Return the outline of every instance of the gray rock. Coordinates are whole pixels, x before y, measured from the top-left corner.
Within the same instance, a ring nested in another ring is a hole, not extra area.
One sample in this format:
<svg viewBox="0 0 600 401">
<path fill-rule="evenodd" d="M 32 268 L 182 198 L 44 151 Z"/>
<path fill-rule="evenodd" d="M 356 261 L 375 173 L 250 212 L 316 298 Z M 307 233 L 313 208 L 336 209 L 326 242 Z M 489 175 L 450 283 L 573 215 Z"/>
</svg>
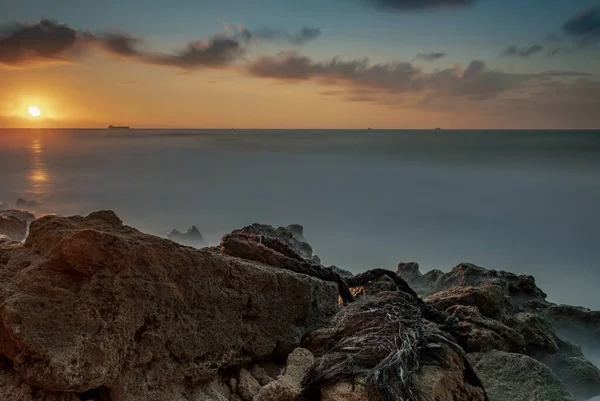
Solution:
<svg viewBox="0 0 600 401">
<path fill-rule="evenodd" d="M 203 237 L 199 230 L 194 226 L 193 226 L 184 233 L 182 233 L 177 230 L 172 230 L 171 232 L 167 233 L 167 237 L 171 240 L 180 244 L 188 246 L 199 247 L 206 245 Z"/>
<path fill-rule="evenodd" d="M 252 401 L 253 397 L 257 395 L 260 390 L 262 386 L 260 384 L 247 370 L 242 368 L 239 372 L 238 381 L 238 392 L 244 401 Z"/>
<path fill-rule="evenodd" d="M 469 354 L 469 358 L 475 371 L 483 382 L 490 401 L 576 401 L 563 384 L 556 376 L 549 367 L 528 356 L 500 351 L 490 351 L 492 352 Z"/>
<path fill-rule="evenodd" d="M 519 313 L 507 320 L 507 325 L 514 329 L 524 337 L 527 349 L 527 354 L 535 358 L 544 355 L 554 354 L 558 352 L 557 336 L 551 325 L 544 318 L 532 313 Z"/>
</svg>

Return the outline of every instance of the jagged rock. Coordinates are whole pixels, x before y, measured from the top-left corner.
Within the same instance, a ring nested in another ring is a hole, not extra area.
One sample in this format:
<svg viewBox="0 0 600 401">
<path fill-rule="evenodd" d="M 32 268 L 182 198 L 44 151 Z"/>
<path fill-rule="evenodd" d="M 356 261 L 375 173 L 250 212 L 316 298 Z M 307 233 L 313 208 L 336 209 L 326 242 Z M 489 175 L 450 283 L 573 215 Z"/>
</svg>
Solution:
<svg viewBox="0 0 600 401">
<path fill-rule="evenodd" d="M 493 319 L 500 320 L 512 310 L 512 305 L 510 299 L 505 293 L 501 287 L 488 283 L 473 287 L 454 287 L 450 289 L 436 293 L 426 298 L 426 302 L 439 310 L 445 310 L 453 305 L 476 306 L 483 315 Z"/>
<path fill-rule="evenodd" d="M 262 386 L 263 386 L 275 380 L 274 378 L 270 377 L 264 368 L 257 364 L 256 364 L 254 365 L 253 365 L 249 372 L 260 384 Z"/>
<path fill-rule="evenodd" d="M 356 384 L 345 381 L 336 383 L 322 389 L 321 392 L 321 401 L 369 401 L 367 390 L 363 383 L 364 383 L 364 379 L 362 379 L 363 384 L 358 379 Z"/>
<path fill-rule="evenodd" d="M 311 352 L 302 348 L 297 348 L 288 356 L 285 374 L 280 378 L 262 387 L 253 401 L 295 401 L 301 394 L 301 386 L 304 379 L 314 362 L 315 358 Z"/>
<path fill-rule="evenodd" d="M 537 315 L 530 313 L 518 313 L 507 321 L 507 325 L 514 329 L 524 337 L 527 349 L 527 354 L 535 358 L 541 355 L 554 354 L 558 352 L 557 337 L 555 332 L 551 325 L 543 318 Z"/>
<path fill-rule="evenodd" d="M 16 207 L 20 209 L 29 210 L 34 210 L 42 205 L 41 202 L 37 201 L 30 201 L 20 198 L 19 198 L 16 203 Z"/>
<path fill-rule="evenodd" d="M 169 233 L 167 233 L 167 237 L 172 240 L 183 245 L 196 246 L 196 247 L 206 245 L 203 237 L 199 230 L 194 226 L 193 226 L 184 233 L 182 233 L 177 230 L 173 230 Z"/>
<path fill-rule="evenodd" d="M 33 222 L 25 246 L 0 252 L 0 353 L 14 361 L 15 369 L 27 384 L 56 391 L 81 392 L 104 386 L 110 389 L 111 401 L 159 401 L 179 399 L 185 386 L 195 386 L 210 380 L 218 370 L 268 358 L 275 352 L 284 352 L 297 346 L 305 334 L 325 325 L 338 310 L 336 285 L 307 276 L 228 256 L 214 250 L 186 248 L 125 226 L 113 212 L 103 211 L 84 217 L 45 217 Z"/>
<path fill-rule="evenodd" d="M 514 401 L 518 400 L 529 401 L 576 401 L 574 397 L 569 393 L 565 386 L 547 366 L 528 356 L 500 351 L 490 351 L 492 352 L 468 354 L 475 371 L 481 379 L 483 383 L 490 401 Z"/>
<path fill-rule="evenodd" d="M 336 266 L 333 265 L 328 267 L 337 273 L 343 278 L 352 277 L 354 274 L 347 270 L 340 268 Z"/>
<path fill-rule="evenodd" d="M 26 221 L 14 216 L 8 215 L 0 215 L 0 235 L 6 236 L 7 240 L 15 241 L 19 242 L 24 240 L 27 234 L 27 230 L 28 224 Z"/>
<path fill-rule="evenodd" d="M 241 368 L 239 373 L 238 380 L 238 392 L 244 401 L 252 401 L 253 397 L 256 396 L 261 388 L 261 384 L 245 369 Z"/>
<path fill-rule="evenodd" d="M 277 228 L 267 225 L 257 224 L 253 224 L 234 231 L 230 234 L 234 235 L 239 233 L 263 236 L 269 237 L 277 239 L 289 247 L 300 256 L 312 263 L 317 264 L 321 263 L 320 259 L 315 255 L 313 255 L 313 250 L 311 246 L 304 241 L 300 240 L 295 237 L 293 232 L 288 229 L 283 227 Z M 298 225 L 293 225 L 292 228 L 295 232 L 299 231 L 299 226 L 303 238 L 303 227 Z"/>
<path fill-rule="evenodd" d="M 593 311 L 587 308 L 564 305 L 554 305 L 552 304 L 544 309 L 541 315 L 551 323 L 557 334 L 560 338 L 581 346 L 585 354 L 590 355 L 600 355 L 600 311 Z"/>
<path fill-rule="evenodd" d="M 486 395 L 484 389 L 474 383 L 469 381 L 468 374 L 468 370 L 464 358 L 445 344 L 436 349 L 436 355 L 441 362 L 436 365 L 425 365 L 418 373 L 415 379 L 418 390 L 418 394 L 423 394 L 427 396 L 423 399 L 429 399 L 437 401 L 467 401 L 486 400 Z"/>
<path fill-rule="evenodd" d="M 521 334 L 498 321 L 482 316 L 477 307 L 456 305 L 448 308 L 447 312 L 460 319 L 459 326 L 458 343 L 467 352 L 484 352 L 493 350 L 497 350 L 520 353 L 524 353 L 526 348 L 525 340 Z"/>
<path fill-rule="evenodd" d="M 423 275 L 420 271 L 419 264 L 415 262 L 400 262 L 397 267 L 397 274 L 409 283 L 410 286 L 419 294 L 425 296 L 432 295 L 435 291 L 435 283 L 440 276 L 444 274 L 441 270 L 432 270 Z"/>
</svg>

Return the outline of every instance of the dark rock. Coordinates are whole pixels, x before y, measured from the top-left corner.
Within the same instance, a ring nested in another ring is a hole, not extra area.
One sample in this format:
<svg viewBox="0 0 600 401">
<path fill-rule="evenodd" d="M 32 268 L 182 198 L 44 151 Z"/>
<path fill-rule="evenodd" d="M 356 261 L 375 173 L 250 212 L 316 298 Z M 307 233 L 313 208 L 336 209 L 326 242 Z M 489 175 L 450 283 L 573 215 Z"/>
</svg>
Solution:
<svg viewBox="0 0 600 401">
<path fill-rule="evenodd" d="M 551 304 L 542 311 L 541 315 L 551 323 L 557 334 L 560 338 L 578 345 L 582 347 L 584 354 L 591 356 L 596 356 L 600 355 L 600 311 L 594 311 L 586 308 L 566 305 L 555 305 Z"/>
<path fill-rule="evenodd" d="M 26 221 L 14 216 L 8 215 L 0 215 L 0 236 L 5 236 L 8 241 L 15 241 L 19 242 L 22 241 L 26 238 L 28 225 Z"/>
<path fill-rule="evenodd" d="M 304 335 L 326 325 L 339 309 L 335 285 L 304 275 L 228 256 L 217 251 L 182 247 L 123 225 L 113 212 L 101 212 L 85 217 L 45 217 L 33 222 L 24 247 L 0 251 L 0 354 L 12 360 L 22 382 L 32 386 L 60 392 L 83 392 L 104 386 L 110 390 L 111 401 L 139 400 L 158 401 L 183 399 L 182 390 L 211 380 L 218 370 L 270 358 L 276 350 L 291 350 L 299 344 Z"/>
<path fill-rule="evenodd" d="M 203 237 L 199 230 L 194 226 L 193 226 L 184 233 L 182 233 L 177 230 L 173 230 L 169 233 L 167 235 L 168 238 L 173 241 L 184 245 L 198 247 L 205 245 L 205 242 Z"/>
<path fill-rule="evenodd" d="M 370 295 L 376 295 L 382 292 L 391 291 L 397 291 L 397 286 L 395 282 L 388 276 L 384 276 L 380 278 L 371 282 L 364 286 L 365 292 Z"/>
<path fill-rule="evenodd" d="M 342 277 L 345 278 L 352 277 L 354 274 L 347 270 L 340 268 L 336 266 L 333 265 L 328 267 L 337 273 Z"/>
<path fill-rule="evenodd" d="M 527 355 L 537 358 L 543 355 L 549 355 L 557 353 L 559 348 L 557 342 L 558 339 L 554 330 L 549 322 L 543 318 L 535 314 L 529 313 L 519 313 L 512 317 L 507 321 L 507 325 L 514 329 L 524 337 L 527 349 Z"/>
<path fill-rule="evenodd" d="M 490 283 L 486 283 L 475 287 L 454 287 L 448 290 L 436 293 L 425 299 L 425 301 L 434 307 L 439 310 L 445 310 L 454 305 L 473 306 L 477 307 L 483 316 L 498 320 L 502 320 L 512 309 L 511 299 L 505 293 L 502 287 Z"/>
<path fill-rule="evenodd" d="M 37 201 L 30 201 L 20 198 L 19 198 L 16 203 L 16 207 L 20 209 L 29 210 L 34 210 L 34 211 L 42 205 L 41 202 Z"/>
<path fill-rule="evenodd" d="M 490 351 L 492 352 L 468 354 L 474 369 L 482 381 L 490 401 L 576 401 L 563 384 L 547 366 L 528 356 L 500 351 Z"/>
<path fill-rule="evenodd" d="M 519 353 L 524 353 L 526 348 L 526 342 L 522 335 L 498 321 L 482 316 L 477 307 L 456 305 L 449 308 L 447 312 L 460 319 L 459 328 L 458 343 L 467 352 L 484 352 L 494 350 Z"/>
<path fill-rule="evenodd" d="M 418 262 L 400 262 L 397 267 L 397 274 L 401 277 L 419 294 L 423 296 L 427 296 L 433 294 L 435 291 L 435 284 L 439 277 L 445 274 L 439 270 L 432 270 L 423 275 L 420 271 Z"/>
</svg>

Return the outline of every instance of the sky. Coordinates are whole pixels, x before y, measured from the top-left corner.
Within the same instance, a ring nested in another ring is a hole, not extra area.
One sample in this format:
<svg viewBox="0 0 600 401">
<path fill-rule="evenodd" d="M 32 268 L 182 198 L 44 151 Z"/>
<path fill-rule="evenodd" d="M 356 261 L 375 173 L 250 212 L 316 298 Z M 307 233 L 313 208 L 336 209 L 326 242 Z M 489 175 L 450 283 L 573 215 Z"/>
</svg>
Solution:
<svg viewBox="0 0 600 401">
<path fill-rule="evenodd" d="M 0 0 L 0 127 L 105 127 L 110 124 L 154 128 L 326 128 L 355 129 L 372 128 L 543 129 L 600 129 L 600 5 L 586 0 L 244 0 L 145 0 Z M 36 105 L 43 115 L 33 118 L 27 109 Z"/>
</svg>

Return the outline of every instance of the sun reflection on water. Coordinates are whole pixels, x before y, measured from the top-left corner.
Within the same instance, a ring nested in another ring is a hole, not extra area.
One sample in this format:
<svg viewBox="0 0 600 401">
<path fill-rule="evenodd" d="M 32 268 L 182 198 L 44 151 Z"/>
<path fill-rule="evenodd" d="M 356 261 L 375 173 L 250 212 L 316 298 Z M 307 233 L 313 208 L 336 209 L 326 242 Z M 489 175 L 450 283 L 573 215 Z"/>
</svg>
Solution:
<svg viewBox="0 0 600 401">
<path fill-rule="evenodd" d="M 39 200 L 47 196 L 50 188 L 50 183 L 51 179 L 47 170 L 43 152 L 43 143 L 39 137 L 33 137 L 30 145 L 28 148 L 30 152 L 30 168 L 28 172 L 28 176 L 29 188 L 27 192 L 31 196 L 35 197 L 35 200 Z"/>
</svg>

